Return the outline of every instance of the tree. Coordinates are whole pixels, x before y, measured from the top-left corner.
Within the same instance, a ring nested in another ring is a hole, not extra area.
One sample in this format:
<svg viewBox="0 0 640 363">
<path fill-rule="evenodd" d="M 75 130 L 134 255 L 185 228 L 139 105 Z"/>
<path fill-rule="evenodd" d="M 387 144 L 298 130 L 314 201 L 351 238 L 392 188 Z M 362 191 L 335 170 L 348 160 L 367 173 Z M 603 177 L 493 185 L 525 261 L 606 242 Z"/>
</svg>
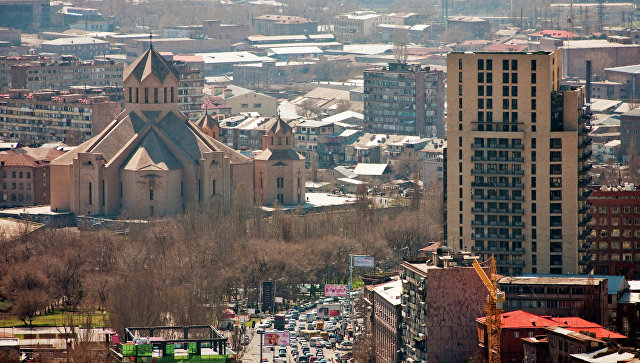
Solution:
<svg viewBox="0 0 640 363">
<path fill-rule="evenodd" d="M 31 325 L 36 314 L 44 310 L 51 303 L 48 286 L 48 280 L 44 273 L 36 266 L 26 263 L 22 264 L 14 265 L 5 278 L 3 282 L 2 294 L 10 298 L 14 301 L 11 311 L 27 325 Z"/>
</svg>

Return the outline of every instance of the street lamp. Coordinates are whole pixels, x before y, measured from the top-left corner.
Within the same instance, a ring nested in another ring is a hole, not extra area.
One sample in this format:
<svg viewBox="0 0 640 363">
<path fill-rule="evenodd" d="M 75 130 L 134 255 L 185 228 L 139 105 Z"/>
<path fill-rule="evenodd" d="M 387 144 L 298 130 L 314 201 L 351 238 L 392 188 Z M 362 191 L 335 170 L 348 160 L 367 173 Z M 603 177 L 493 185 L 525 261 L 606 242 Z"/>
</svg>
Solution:
<svg viewBox="0 0 640 363">
<path fill-rule="evenodd" d="M 263 360 L 263 342 L 264 330 L 261 328 L 257 331 L 260 336 L 260 362 L 264 361 Z"/>
</svg>

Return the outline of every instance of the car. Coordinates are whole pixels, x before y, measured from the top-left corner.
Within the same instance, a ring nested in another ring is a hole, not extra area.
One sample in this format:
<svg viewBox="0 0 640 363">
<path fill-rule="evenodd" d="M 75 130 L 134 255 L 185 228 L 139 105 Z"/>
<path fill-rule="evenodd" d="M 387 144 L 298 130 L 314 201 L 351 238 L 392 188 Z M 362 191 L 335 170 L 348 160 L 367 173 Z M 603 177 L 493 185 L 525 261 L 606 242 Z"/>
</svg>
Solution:
<svg viewBox="0 0 640 363">
<path fill-rule="evenodd" d="M 342 346 L 347 347 L 352 347 L 353 345 L 354 344 L 350 341 L 343 341 L 342 344 Z"/>
<path fill-rule="evenodd" d="M 279 351 L 279 357 L 286 357 L 287 355 L 287 349 L 285 348 L 280 348 Z"/>
<path fill-rule="evenodd" d="M 316 348 L 321 349 L 323 348 L 323 345 L 321 341 L 317 341 L 315 345 Z"/>
<path fill-rule="evenodd" d="M 249 344 L 249 340 L 250 340 L 248 335 L 244 335 L 241 342 L 242 345 L 247 345 Z"/>
</svg>

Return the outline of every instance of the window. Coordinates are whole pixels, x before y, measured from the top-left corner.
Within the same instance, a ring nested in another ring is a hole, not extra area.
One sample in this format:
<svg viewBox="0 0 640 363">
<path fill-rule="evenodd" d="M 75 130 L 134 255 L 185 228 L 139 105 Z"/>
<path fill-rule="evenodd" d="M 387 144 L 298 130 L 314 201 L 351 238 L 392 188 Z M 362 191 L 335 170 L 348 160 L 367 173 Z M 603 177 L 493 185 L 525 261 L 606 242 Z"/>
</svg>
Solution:
<svg viewBox="0 0 640 363">
<path fill-rule="evenodd" d="M 19 173 L 19 178 L 23 178 L 23 172 L 19 172 L 18 175 Z"/>
<path fill-rule="evenodd" d="M 459 59 L 459 63 L 458 61 L 459 65 L 459 69 L 462 70 L 462 67 L 463 63 L 462 59 Z"/>
<path fill-rule="evenodd" d="M 531 102 L 531 108 L 532 110 L 536 110 L 537 104 L 536 99 L 532 99 Z"/>
<path fill-rule="evenodd" d="M 458 76 L 459 82 L 462 82 L 462 72 L 459 72 L 459 78 Z"/>
<path fill-rule="evenodd" d="M 505 72 L 503 73 L 502 82 L 505 83 L 509 83 L 509 73 Z"/>
<path fill-rule="evenodd" d="M 562 140 L 559 138 L 551 138 L 550 141 L 550 148 L 553 149 L 561 149 L 562 147 Z"/>
<path fill-rule="evenodd" d="M 517 70 L 517 60 L 511 60 L 511 70 L 515 70 L 513 71 Z"/>
<path fill-rule="evenodd" d="M 517 86 L 512 86 L 511 89 L 511 96 L 513 97 L 517 97 L 518 95 L 518 90 Z"/>
<path fill-rule="evenodd" d="M 484 96 L 484 86 L 478 86 L 478 96 Z M 462 95 L 462 86 L 459 86 L 459 95 Z"/>
<path fill-rule="evenodd" d="M 490 59 L 486 60 L 486 70 L 492 70 L 492 61 L 493 60 Z"/>
<path fill-rule="evenodd" d="M 261 103 L 254 103 L 253 107 L 256 108 L 261 108 Z"/>
<path fill-rule="evenodd" d="M 14 171 L 12 171 L 12 178 L 16 178 L 16 172 Z"/>
<path fill-rule="evenodd" d="M 534 84 L 535 84 L 537 80 L 536 77 L 536 73 L 532 73 L 531 76 L 531 83 Z"/>
<path fill-rule="evenodd" d="M 536 86 L 532 86 L 531 89 L 531 97 L 536 97 L 537 90 Z"/>
<path fill-rule="evenodd" d="M 158 88 L 154 88 L 154 103 L 158 103 L 159 102 L 158 93 Z"/>
<path fill-rule="evenodd" d="M 167 94 L 167 87 L 164 87 L 163 92 L 163 101 L 164 103 L 168 103 Z"/>
<path fill-rule="evenodd" d="M 212 195 L 215 195 L 216 193 L 216 182 L 214 179 L 212 182 Z"/>
<path fill-rule="evenodd" d="M 509 68 L 509 61 L 507 60 L 503 60 L 503 70 L 508 70 Z"/>
<path fill-rule="evenodd" d="M 153 188 L 150 188 L 149 191 L 149 200 L 154 200 L 154 192 Z"/>
<path fill-rule="evenodd" d="M 27 172 L 26 175 L 26 176 L 29 180 L 31 177 L 31 172 Z"/>
<path fill-rule="evenodd" d="M 284 195 L 282 194 L 277 194 L 277 199 L 279 204 L 284 204 Z"/>
<path fill-rule="evenodd" d="M 150 89 L 146 88 L 144 90 L 144 99 L 145 103 L 149 103 L 149 90 Z"/>
<path fill-rule="evenodd" d="M 507 99 L 503 99 L 503 104 L 502 108 L 505 109 L 509 109 L 509 100 Z"/>
<path fill-rule="evenodd" d="M 484 70 L 484 60 L 482 59 L 478 59 L 477 62 L 478 70 Z"/>
<path fill-rule="evenodd" d="M 537 63 L 536 65 L 536 60 L 531 60 L 531 71 L 535 71 L 536 69 Z"/>
<path fill-rule="evenodd" d="M 89 194 L 88 203 L 90 205 L 92 205 L 92 184 L 90 181 L 88 184 L 88 190 Z"/>
<path fill-rule="evenodd" d="M 492 97 L 492 86 L 486 86 L 486 96 L 488 97 Z"/>
<path fill-rule="evenodd" d="M 136 103 L 139 103 L 139 89 L 140 88 L 136 87 Z"/>
<path fill-rule="evenodd" d="M 511 83 L 516 83 L 518 82 L 517 73 L 512 73 L 511 76 Z"/>
<path fill-rule="evenodd" d="M 241 108 L 247 108 L 250 106 L 246 103 L 242 103 L 244 104 L 241 104 Z"/>
<path fill-rule="evenodd" d="M 276 181 L 277 181 L 277 188 L 284 188 L 284 178 L 280 177 L 278 177 Z"/>
<path fill-rule="evenodd" d="M 129 87 L 128 90 L 128 101 L 131 102 L 132 102 L 132 87 Z"/>
<path fill-rule="evenodd" d="M 511 102 L 511 107 L 512 109 L 516 109 L 518 108 L 517 101 L 519 100 L 515 99 L 512 99 Z"/>
<path fill-rule="evenodd" d="M 478 83 L 484 83 L 484 74 L 483 72 L 479 72 L 478 75 Z"/>
<path fill-rule="evenodd" d="M 508 97 L 509 95 L 509 86 L 503 86 L 502 88 L 503 92 L 502 93 L 503 97 Z"/>
</svg>

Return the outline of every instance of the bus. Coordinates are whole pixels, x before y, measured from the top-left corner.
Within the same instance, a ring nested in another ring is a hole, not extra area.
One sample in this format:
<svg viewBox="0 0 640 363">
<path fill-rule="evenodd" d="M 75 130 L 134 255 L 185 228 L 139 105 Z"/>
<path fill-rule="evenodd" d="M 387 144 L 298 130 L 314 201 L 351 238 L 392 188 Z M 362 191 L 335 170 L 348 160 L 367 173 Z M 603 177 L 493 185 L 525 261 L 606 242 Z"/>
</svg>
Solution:
<svg viewBox="0 0 640 363">
<path fill-rule="evenodd" d="M 310 341 L 311 338 L 321 336 L 320 332 L 316 330 L 301 330 L 300 332 L 300 336 L 304 337 L 307 341 Z"/>
</svg>

